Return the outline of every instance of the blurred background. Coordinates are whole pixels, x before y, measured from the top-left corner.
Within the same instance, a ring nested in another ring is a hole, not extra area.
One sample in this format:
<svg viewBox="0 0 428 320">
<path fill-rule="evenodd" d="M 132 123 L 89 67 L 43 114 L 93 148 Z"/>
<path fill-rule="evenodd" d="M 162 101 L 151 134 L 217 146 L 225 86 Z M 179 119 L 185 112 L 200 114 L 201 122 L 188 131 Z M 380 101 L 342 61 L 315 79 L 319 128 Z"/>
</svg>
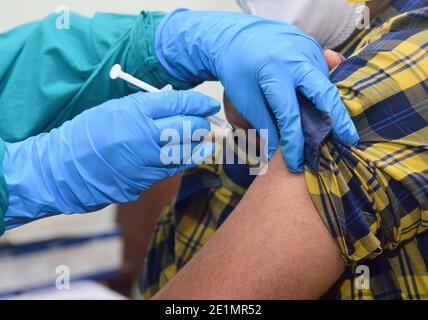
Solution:
<svg viewBox="0 0 428 320">
<path fill-rule="evenodd" d="M 0 239 L 0 299 L 125 299 L 131 297 L 133 285 L 141 271 L 151 234 L 162 209 L 174 196 L 180 182 L 180 176 L 160 184 L 150 191 L 145 192 L 137 202 L 116 206 L 110 206 L 100 212 L 86 215 L 60 216 L 39 221 L 10 232 Z M 185 7 L 197 10 L 222 10 L 235 11 L 239 9 L 234 0 L 167 0 L 163 1 L 147 0 L 69 0 L 65 1 L 47 0 L 39 1 L 16 0 L 0 2 L 0 32 L 4 32 L 24 23 L 42 18 L 56 10 L 61 4 L 69 7 L 72 11 L 91 16 L 96 12 L 107 12 L 137 14 L 142 10 L 161 11 L 167 12 L 179 7 Z M 208 83 L 196 89 L 222 101 L 222 87 L 217 83 Z"/>
</svg>

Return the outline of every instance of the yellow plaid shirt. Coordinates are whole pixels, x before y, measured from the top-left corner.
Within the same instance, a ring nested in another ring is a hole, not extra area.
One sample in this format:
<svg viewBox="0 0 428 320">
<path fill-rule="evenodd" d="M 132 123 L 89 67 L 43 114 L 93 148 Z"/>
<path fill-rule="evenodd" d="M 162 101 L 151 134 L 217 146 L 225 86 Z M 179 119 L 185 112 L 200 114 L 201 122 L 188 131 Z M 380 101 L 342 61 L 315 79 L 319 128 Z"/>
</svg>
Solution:
<svg viewBox="0 0 428 320">
<path fill-rule="evenodd" d="M 357 147 L 349 147 L 329 136 L 320 146 L 317 172 L 306 167 L 305 174 L 308 190 L 317 209 L 340 248 L 348 267 L 342 277 L 324 298 L 333 299 L 428 299 L 428 226 L 428 1 L 396 0 L 372 23 L 375 27 L 361 32 L 344 50 L 347 59 L 331 74 L 360 134 L 361 142 Z M 140 288 L 144 298 L 150 298 L 178 272 L 208 240 L 234 209 L 253 180 L 245 165 L 204 165 L 188 172 L 184 178 L 177 198 L 163 213 L 152 241 L 144 272 L 140 280 Z M 361 284 L 359 273 L 361 265 L 369 271 L 367 287 Z"/>
</svg>

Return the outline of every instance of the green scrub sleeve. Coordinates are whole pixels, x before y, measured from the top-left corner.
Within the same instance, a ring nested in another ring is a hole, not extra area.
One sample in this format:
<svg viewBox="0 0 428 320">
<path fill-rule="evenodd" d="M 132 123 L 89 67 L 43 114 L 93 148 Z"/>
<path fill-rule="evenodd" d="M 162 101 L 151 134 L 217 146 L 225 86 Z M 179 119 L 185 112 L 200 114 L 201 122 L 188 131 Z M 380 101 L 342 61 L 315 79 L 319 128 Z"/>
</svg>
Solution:
<svg viewBox="0 0 428 320">
<path fill-rule="evenodd" d="M 20 141 L 34 135 L 51 130 L 85 110 L 111 99 L 122 97 L 139 89 L 119 79 L 114 81 L 109 78 L 109 71 L 113 65 L 119 63 L 125 71 L 159 88 L 171 83 L 177 89 L 190 89 L 190 85 L 173 79 L 162 68 L 155 54 L 155 31 L 165 14 L 158 12 L 142 12 L 138 15 L 126 15 L 98 13 L 92 19 L 71 12 L 68 19 L 69 25 L 65 25 L 64 13 L 51 15 L 42 20 L 22 26 L 0 35 L 0 138 L 8 142 Z"/>
</svg>

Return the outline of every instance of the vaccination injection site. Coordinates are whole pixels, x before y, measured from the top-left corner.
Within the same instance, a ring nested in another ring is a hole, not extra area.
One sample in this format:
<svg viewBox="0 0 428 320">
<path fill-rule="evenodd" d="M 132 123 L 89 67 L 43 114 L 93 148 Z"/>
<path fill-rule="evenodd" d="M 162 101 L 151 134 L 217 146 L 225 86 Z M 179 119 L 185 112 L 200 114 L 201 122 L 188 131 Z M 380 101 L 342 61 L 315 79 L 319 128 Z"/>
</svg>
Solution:
<svg viewBox="0 0 428 320">
<path fill-rule="evenodd" d="M 268 318 L 296 300 L 423 300 L 428 300 L 428 0 L 126 0 L 0 1 L 0 299 L 9 304 L 13 300 L 136 300 L 143 310 L 155 312 L 149 319 L 226 318 Z"/>
</svg>

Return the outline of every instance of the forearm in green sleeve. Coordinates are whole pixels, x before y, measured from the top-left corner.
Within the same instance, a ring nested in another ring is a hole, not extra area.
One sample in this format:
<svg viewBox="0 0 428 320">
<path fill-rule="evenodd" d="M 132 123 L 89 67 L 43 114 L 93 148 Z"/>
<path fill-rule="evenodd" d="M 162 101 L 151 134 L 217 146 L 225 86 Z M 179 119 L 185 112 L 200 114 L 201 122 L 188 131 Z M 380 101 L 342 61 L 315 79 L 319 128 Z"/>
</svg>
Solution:
<svg viewBox="0 0 428 320">
<path fill-rule="evenodd" d="M 155 31 L 164 14 L 143 12 L 137 16 L 110 14 L 98 14 L 92 19 L 75 14 L 70 14 L 70 29 L 59 29 L 55 26 L 59 15 L 52 15 L 40 21 L 25 25 L 0 35 L 0 110 L 0 137 L 9 142 L 20 141 L 39 133 L 48 131 L 60 125 L 88 108 L 98 105 L 110 99 L 121 97 L 134 92 L 136 88 L 120 80 L 112 81 L 109 77 L 109 71 L 114 64 L 120 63 L 124 70 L 159 88 L 169 83 L 179 89 L 189 88 L 186 84 L 173 80 L 162 69 L 155 54 L 154 45 Z"/>
</svg>

